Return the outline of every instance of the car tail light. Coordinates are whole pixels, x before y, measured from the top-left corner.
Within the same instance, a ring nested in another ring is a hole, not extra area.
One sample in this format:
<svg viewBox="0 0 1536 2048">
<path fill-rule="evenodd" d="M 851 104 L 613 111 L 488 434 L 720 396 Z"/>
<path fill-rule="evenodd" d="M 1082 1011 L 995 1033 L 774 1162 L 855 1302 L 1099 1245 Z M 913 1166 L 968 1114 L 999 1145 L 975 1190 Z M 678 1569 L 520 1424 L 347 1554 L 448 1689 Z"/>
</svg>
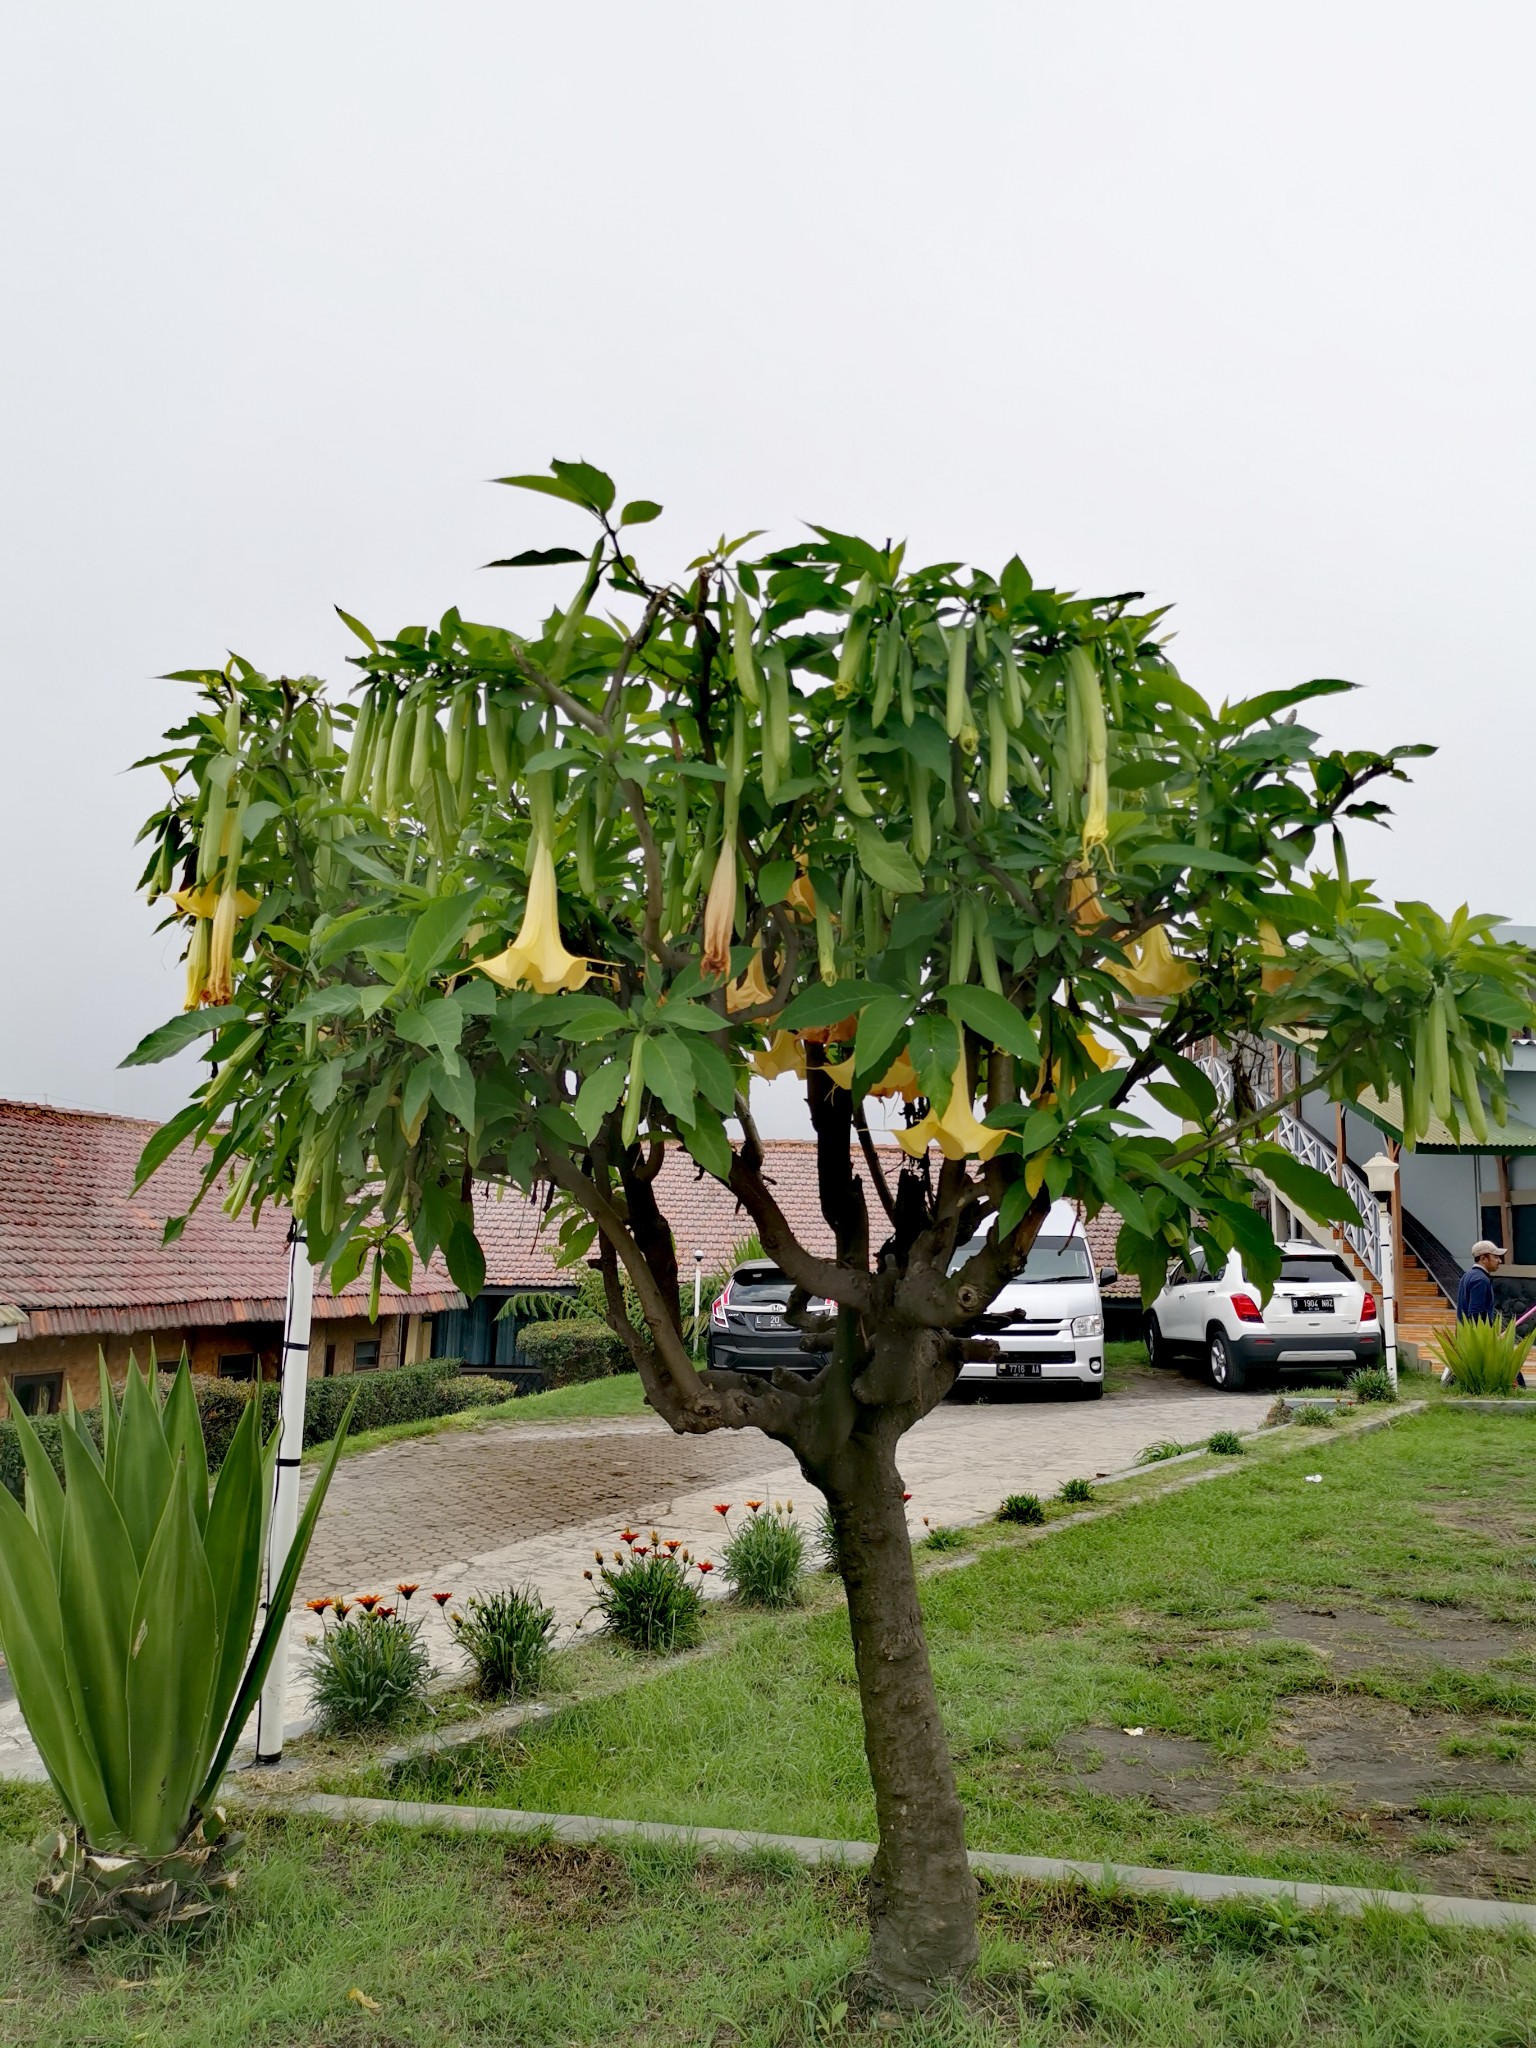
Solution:
<svg viewBox="0 0 1536 2048">
<path fill-rule="evenodd" d="M 1373 1322 L 1378 1319 L 1378 1312 L 1375 1298 L 1373 1292 L 1365 1291 L 1363 1298 L 1360 1317 L 1360 1323 Z"/>
<path fill-rule="evenodd" d="M 1247 1323 L 1257 1323 L 1263 1320 L 1262 1312 L 1257 1302 L 1247 1294 L 1239 1291 L 1231 1295 L 1231 1305 L 1233 1312 L 1238 1320 Z"/>
<path fill-rule="evenodd" d="M 716 1298 L 710 1309 L 710 1321 L 713 1326 L 720 1329 L 726 1328 L 728 1324 L 727 1312 L 731 1293 L 731 1283 L 727 1282 L 726 1286 Z"/>
</svg>

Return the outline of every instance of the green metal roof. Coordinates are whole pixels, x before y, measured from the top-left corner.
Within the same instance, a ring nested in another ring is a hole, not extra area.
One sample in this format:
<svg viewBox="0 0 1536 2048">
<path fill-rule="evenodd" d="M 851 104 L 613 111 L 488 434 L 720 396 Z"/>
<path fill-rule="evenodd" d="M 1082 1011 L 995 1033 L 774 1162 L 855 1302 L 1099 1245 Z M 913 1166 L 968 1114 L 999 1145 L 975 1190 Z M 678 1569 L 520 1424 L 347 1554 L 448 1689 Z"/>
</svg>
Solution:
<svg viewBox="0 0 1536 2048">
<path fill-rule="evenodd" d="M 1420 1153 L 1505 1154 L 1536 1153 L 1536 1129 L 1514 1117 L 1499 1125 L 1489 1120 L 1487 1142 L 1476 1142 L 1466 1126 L 1458 1138 L 1442 1120 L 1432 1114 L 1427 1131 L 1418 1139 L 1414 1149 Z M 1393 1138 L 1402 1139 L 1403 1115 L 1400 1091 L 1394 1087 L 1383 1096 L 1367 1090 L 1353 1104 L 1363 1116 Z"/>
</svg>

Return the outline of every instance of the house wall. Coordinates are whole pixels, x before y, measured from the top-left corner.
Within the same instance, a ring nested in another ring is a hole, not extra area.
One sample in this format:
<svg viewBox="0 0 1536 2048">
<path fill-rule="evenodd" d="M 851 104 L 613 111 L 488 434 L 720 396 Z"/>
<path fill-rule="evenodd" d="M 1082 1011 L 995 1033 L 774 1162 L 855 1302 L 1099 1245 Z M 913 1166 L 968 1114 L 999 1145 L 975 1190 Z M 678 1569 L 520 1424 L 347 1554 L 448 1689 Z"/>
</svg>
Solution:
<svg viewBox="0 0 1536 2048">
<path fill-rule="evenodd" d="M 80 1407 L 97 1407 L 99 1400 L 98 1348 L 104 1352 L 114 1386 L 122 1387 L 131 1354 L 145 1368 L 152 1354 L 162 1366 L 174 1367 L 185 1347 L 194 1373 L 217 1376 L 220 1358 L 256 1351 L 264 1379 L 277 1377 L 281 1332 L 279 1324 L 248 1323 L 224 1326 L 166 1327 L 123 1336 L 114 1334 L 31 1338 L 0 1348 L 0 1417 L 10 1411 L 3 1391 L 13 1377 L 37 1374 L 58 1376 Z M 371 1325 L 365 1317 L 314 1321 L 308 1375 L 347 1374 L 357 1369 L 358 1344 L 379 1344 L 378 1369 L 418 1362 L 430 1355 L 431 1318 L 384 1316 Z"/>
</svg>

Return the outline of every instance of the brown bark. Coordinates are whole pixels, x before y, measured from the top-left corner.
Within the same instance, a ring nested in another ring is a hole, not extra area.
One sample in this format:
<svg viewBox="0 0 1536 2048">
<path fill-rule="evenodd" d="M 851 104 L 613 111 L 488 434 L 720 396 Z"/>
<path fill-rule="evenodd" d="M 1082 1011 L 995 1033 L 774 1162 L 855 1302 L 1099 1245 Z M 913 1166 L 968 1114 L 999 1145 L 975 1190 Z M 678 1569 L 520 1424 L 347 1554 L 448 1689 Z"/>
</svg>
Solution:
<svg viewBox="0 0 1536 2048">
<path fill-rule="evenodd" d="M 836 1528 L 840 1571 L 845 1587 L 879 1833 L 871 1881 L 869 1974 L 880 1988 L 904 2004 L 926 2003 L 940 1985 L 965 1975 L 977 1960 L 977 1888 L 966 1859 L 964 1821 L 926 1646 L 895 1451 L 900 1425 L 889 1411 L 864 1411 L 860 1426 L 826 1465 L 809 1474 L 826 1494 Z"/>
</svg>

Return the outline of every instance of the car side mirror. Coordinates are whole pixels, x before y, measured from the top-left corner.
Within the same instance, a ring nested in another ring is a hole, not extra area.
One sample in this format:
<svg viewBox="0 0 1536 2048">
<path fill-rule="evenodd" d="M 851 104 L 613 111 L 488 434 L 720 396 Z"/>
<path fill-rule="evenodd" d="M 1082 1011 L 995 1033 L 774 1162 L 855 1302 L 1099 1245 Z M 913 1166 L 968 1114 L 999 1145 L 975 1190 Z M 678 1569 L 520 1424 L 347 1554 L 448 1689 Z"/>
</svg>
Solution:
<svg viewBox="0 0 1536 2048">
<path fill-rule="evenodd" d="M 1113 1286 L 1119 1279 L 1118 1270 L 1112 1267 L 1107 1267 L 1099 1270 L 1097 1277 L 1097 1284 L 1101 1289 Z"/>
</svg>

